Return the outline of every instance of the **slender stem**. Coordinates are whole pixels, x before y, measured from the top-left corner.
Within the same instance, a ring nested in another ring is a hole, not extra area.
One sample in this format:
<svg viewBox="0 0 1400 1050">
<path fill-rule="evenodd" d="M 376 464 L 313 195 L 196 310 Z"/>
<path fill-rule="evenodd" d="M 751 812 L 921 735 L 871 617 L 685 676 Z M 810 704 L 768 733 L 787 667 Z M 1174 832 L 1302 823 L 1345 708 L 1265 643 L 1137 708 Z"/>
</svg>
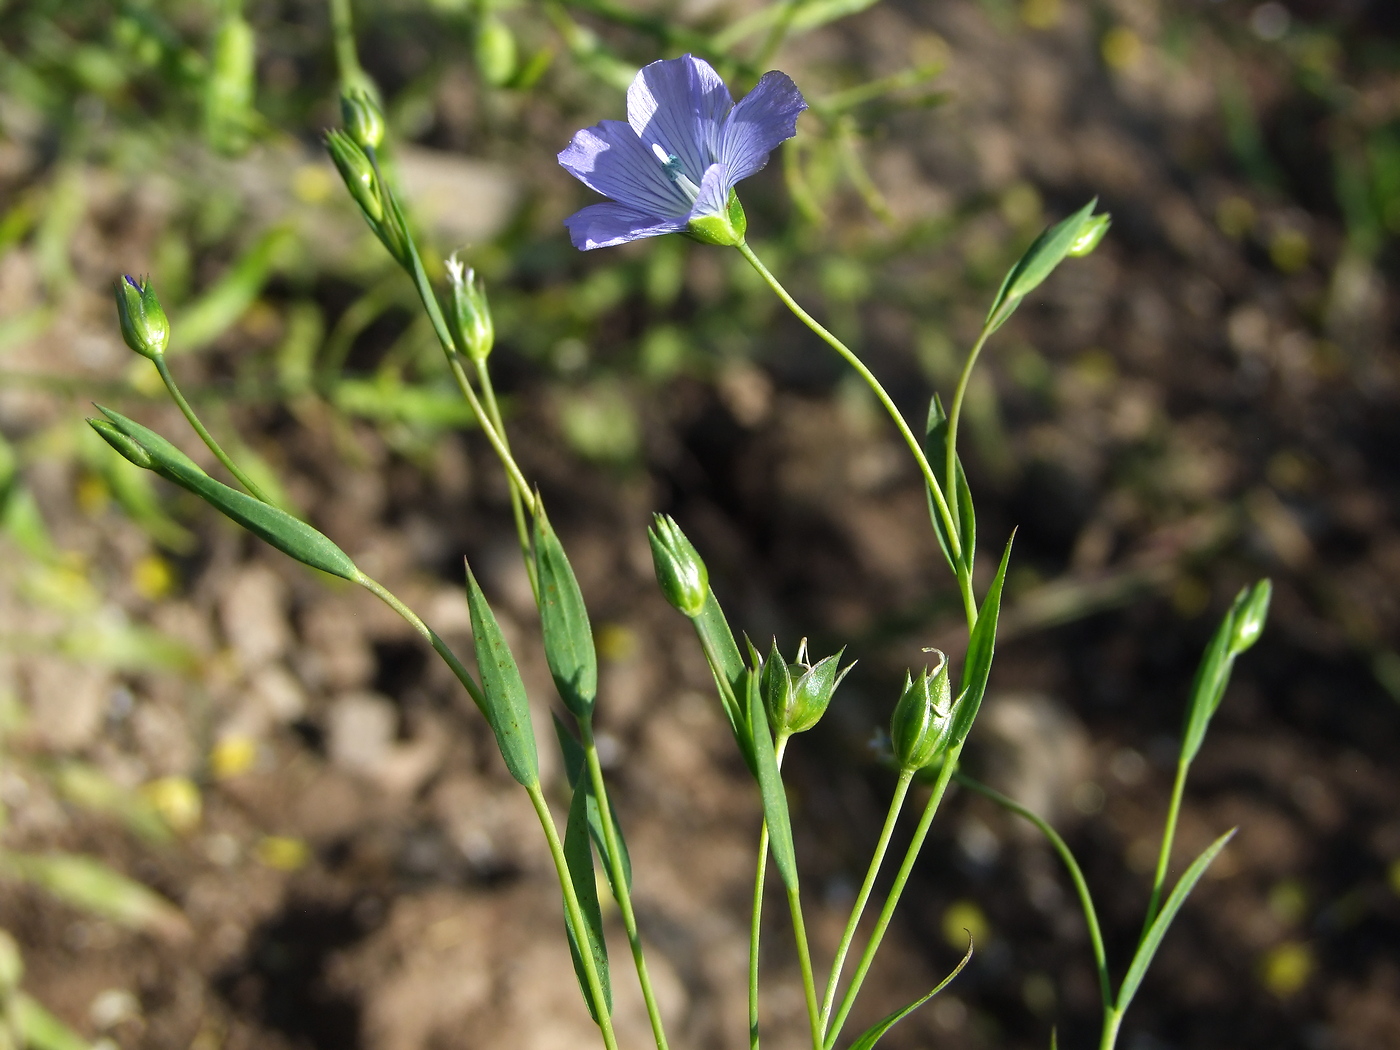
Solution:
<svg viewBox="0 0 1400 1050">
<path fill-rule="evenodd" d="M 1101 1036 L 1099 1050 L 1114 1050 L 1117 1038 L 1123 1017 L 1122 1012 L 1115 1008 L 1106 1010 Z"/>
<path fill-rule="evenodd" d="M 338 73 L 342 88 L 350 87 L 363 77 L 363 72 L 358 59 L 354 37 L 351 4 L 350 0 L 330 0 L 330 17 L 336 57 Z"/>
<path fill-rule="evenodd" d="M 884 824 L 866 875 L 851 912 L 833 961 L 825 992 L 820 1018 L 824 1037 L 834 1004 L 844 963 L 865 908 L 872 893 L 875 882 L 914 775 L 915 770 L 901 770 Z"/>
<path fill-rule="evenodd" d="M 738 250 L 794 315 L 849 363 L 873 391 L 897 427 L 919 466 L 945 524 L 951 526 L 953 522 L 946 499 L 919 441 L 878 379 L 855 353 L 800 306 L 761 261 L 747 243 L 739 243 Z M 960 541 L 955 532 L 950 529 L 950 542 L 955 554 L 961 554 Z"/>
<path fill-rule="evenodd" d="M 951 490 L 955 486 L 956 446 L 960 418 L 971 376 L 981 351 L 992 331 L 991 326 L 984 326 L 970 351 L 962 369 L 949 412 L 946 449 L 945 477 Z M 957 523 L 959 513 L 956 498 L 953 498 L 951 508 L 953 522 Z"/>
<path fill-rule="evenodd" d="M 1103 939 L 1094 904 L 1081 868 L 1064 840 L 1050 824 L 1032 811 L 988 786 L 960 772 L 955 772 L 954 777 L 958 782 L 1030 822 L 1045 836 L 1066 867 L 1079 898 L 1091 941 L 1099 977 L 1101 996 L 1106 1018 L 1113 1007 L 1113 995 Z"/>
<path fill-rule="evenodd" d="M 793 925 L 805 995 L 813 1050 L 823 1050 L 823 1038 L 818 998 L 800 898 L 799 890 L 795 887 L 786 891 Z"/>
<path fill-rule="evenodd" d="M 877 921 L 869 941 L 834 1019 L 825 1032 L 825 1050 L 831 1050 L 842 1029 L 885 934 L 938 808 L 944 796 L 962 748 L 960 743 L 946 755 L 931 795 Z"/>
<path fill-rule="evenodd" d="M 761 934 L 761 920 L 770 836 L 766 820 L 761 824 L 750 927 L 749 962 L 749 1021 L 751 1050 L 757 1050 L 759 1043 L 759 953 Z M 781 767 L 790 733 L 780 732 L 775 741 L 775 759 L 777 766 Z"/>
<path fill-rule="evenodd" d="M 591 716 L 577 720 L 584 750 L 607 849 L 610 879 L 623 921 L 643 995 L 657 1050 L 668 1050 L 662 1019 L 646 963 L 622 857 L 621 847 L 612 818 L 612 811 L 593 733 Z"/>
<path fill-rule="evenodd" d="M 556 827 L 539 783 L 525 786 L 546 837 L 564 897 L 565 908 L 575 930 L 587 931 L 588 927 L 579 904 Z M 605 1007 L 605 999 L 600 977 L 592 952 L 586 944 L 580 944 L 578 955 L 584 967 L 586 981 L 593 1001 L 597 1006 L 597 1021 L 606 1050 L 618 1050 L 610 1016 Z"/>
<path fill-rule="evenodd" d="M 249 493 L 262 502 L 272 504 L 272 500 L 240 469 L 220 446 L 200 420 L 178 387 L 166 361 L 164 355 L 155 355 L 153 361 L 168 392 L 191 426 L 204 443 L 220 462 Z"/>
<path fill-rule="evenodd" d="M 1184 790 L 1190 764 L 1188 760 L 1183 758 L 1179 760 L 1163 834 L 1159 855 L 1144 923 L 1143 936 L 1150 927 L 1157 916 L 1168 871 L 1171 852 L 1184 794 Z"/>
<path fill-rule="evenodd" d="M 528 577 L 534 594 L 537 600 L 539 595 L 536 567 L 532 552 L 529 528 L 519 492 L 515 486 L 510 485 L 510 497 L 513 517 Z M 474 362 L 485 405 L 493 425 L 502 438 L 506 448 L 510 451 L 508 434 L 505 428 L 489 370 L 484 359 L 473 357 Z"/>
</svg>

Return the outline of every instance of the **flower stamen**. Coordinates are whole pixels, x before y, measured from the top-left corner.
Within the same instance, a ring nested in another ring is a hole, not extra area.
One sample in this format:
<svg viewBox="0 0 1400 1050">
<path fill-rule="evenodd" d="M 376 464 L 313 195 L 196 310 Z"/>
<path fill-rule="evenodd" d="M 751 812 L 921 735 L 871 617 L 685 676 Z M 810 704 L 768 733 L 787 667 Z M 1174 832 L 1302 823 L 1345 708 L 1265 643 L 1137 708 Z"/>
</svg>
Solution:
<svg viewBox="0 0 1400 1050">
<path fill-rule="evenodd" d="M 661 163 L 662 167 L 670 181 L 678 186 L 692 202 L 698 197 L 699 188 L 685 173 L 683 165 L 679 157 L 675 154 L 666 152 L 660 144 L 655 143 L 651 146 L 653 153 Z"/>
</svg>

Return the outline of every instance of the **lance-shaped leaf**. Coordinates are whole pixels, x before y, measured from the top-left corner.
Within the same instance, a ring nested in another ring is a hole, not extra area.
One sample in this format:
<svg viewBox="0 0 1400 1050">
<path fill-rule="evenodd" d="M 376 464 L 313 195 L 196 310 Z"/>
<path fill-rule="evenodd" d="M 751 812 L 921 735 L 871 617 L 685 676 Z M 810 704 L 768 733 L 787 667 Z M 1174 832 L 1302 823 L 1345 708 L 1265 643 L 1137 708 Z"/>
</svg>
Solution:
<svg viewBox="0 0 1400 1050">
<path fill-rule="evenodd" d="M 348 580 L 359 580 L 359 572 L 349 557 L 333 542 L 308 524 L 279 509 L 214 480 L 178 449 L 155 432 L 116 412 L 98 405 L 106 420 L 91 420 L 92 427 L 120 453 L 134 463 L 152 470 L 203 499 L 222 513 L 270 544 L 302 563 Z"/>
<path fill-rule="evenodd" d="M 935 987 L 927 994 L 905 1007 L 892 1013 L 863 1033 L 852 1045 L 850 1050 L 871 1050 L 888 1030 L 942 991 L 952 982 L 971 960 L 973 953 L 973 945 L 970 937 L 969 947 L 965 955 L 952 971 Z"/>
<path fill-rule="evenodd" d="M 1189 895 L 1215 858 L 1239 829 L 1234 828 L 1217 839 L 1201 853 L 1182 876 L 1156 918 L 1143 936 L 1120 988 L 1115 1009 L 1120 1014 L 1125 1012 L 1136 993 L 1167 931 Z"/>
<path fill-rule="evenodd" d="M 10 1001 L 13 1023 L 23 1041 L 22 1045 L 30 1050 L 91 1050 L 91 1045 L 32 997 L 21 991 L 16 991 Z"/>
<path fill-rule="evenodd" d="M 572 960 L 584 999 L 595 1022 L 612 1013 L 612 999 L 607 952 L 593 864 L 588 813 L 591 793 L 587 775 L 581 775 L 575 785 L 566 827 L 563 850 L 570 877 L 586 928 L 581 931 L 576 928 L 566 907 L 565 914 L 566 927 Z M 601 1005 L 596 1002 L 590 988 L 582 954 L 585 949 L 590 953 L 599 978 L 604 1001 Z"/>
<path fill-rule="evenodd" d="M 42 889 L 68 904 L 126 927 L 157 934 L 171 940 L 181 940 L 189 935 L 189 926 L 183 914 L 167 898 L 121 874 L 94 858 L 80 855 L 57 853 L 35 855 L 7 852 L 0 859 L 0 874 L 18 878 Z"/>
<path fill-rule="evenodd" d="M 579 585 L 564 550 L 537 499 L 534 534 L 534 552 L 538 584 L 538 600 L 546 658 L 561 698 L 568 709 L 577 719 L 590 717 L 597 694 L 597 657 L 590 623 Z"/>
<path fill-rule="evenodd" d="M 768 827 L 773 858 L 788 892 L 796 892 L 799 884 L 794 845 L 786 796 L 776 759 L 774 746 L 769 729 L 757 672 L 751 672 L 747 682 L 748 720 L 751 732 L 756 777 L 760 790 L 765 821 Z"/>
<path fill-rule="evenodd" d="M 523 785 L 529 787 L 539 782 L 538 758 L 525 687 L 515 660 L 502 634 L 498 623 L 474 575 L 467 566 L 467 594 L 475 650 L 484 698 L 485 714 L 497 740 L 498 747 L 512 776 Z"/>
<path fill-rule="evenodd" d="M 1181 751 L 1181 761 L 1188 763 L 1194 760 L 1201 747 L 1211 719 L 1220 706 L 1230 679 L 1236 657 L 1252 645 L 1262 631 L 1271 592 L 1271 583 L 1266 579 L 1239 591 L 1208 645 L 1193 680 Z"/>
<path fill-rule="evenodd" d="M 985 692 L 993 660 L 1001 598 L 1014 537 L 1014 532 L 1007 544 L 996 574 L 982 604 L 977 621 L 970 638 L 962 675 L 960 696 L 957 702 L 948 747 L 955 748 L 965 740 L 976 717 Z"/>
<path fill-rule="evenodd" d="M 553 721 L 565 766 L 567 779 L 572 791 L 582 782 L 588 784 L 588 821 L 594 844 L 603 862 L 604 871 L 615 898 L 619 896 L 618 888 L 613 880 L 613 870 L 598 803 L 588 776 L 586 755 L 581 744 L 575 740 L 560 718 L 555 714 Z M 629 853 L 614 806 L 609 798 L 609 812 L 614 840 L 617 844 L 627 890 L 632 887 L 632 870 Z"/>
<path fill-rule="evenodd" d="M 988 313 L 986 323 L 993 331 L 1006 321 L 1026 295 L 1046 279 L 1088 232 L 1102 237 L 1103 219 L 1092 215 L 1097 202 L 1096 197 L 1074 214 L 1042 232 L 1007 274 Z"/>
<path fill-rule="evenodd" d="M 725 714 L 743 756 L 751 771 L 756 772 L 753 751 L 754 747 L 747 706 L 747 685 L 749 673 L 721 607 L 711 589 L 700 614 L 692 620 L 715 679 Z"/>
<path fill-rule="evenodd" d="M 955 515 L 962 570 L 970 572 L 974 562 L 976 545 L 976 517 L 972 497 L 960 459 L 955 457 L 955 477 L 951 485 L 943 475 L 946 469 L 948 428 L 948 420 L 940 399 L 936 393 L 931 400 L 926 421 L 924 449 L 936 477 L 939 481 L 946 501 Z M 960 567 L 958 559 L 954 557 L 945 522 L 935 503 L 931 489 L 926 493 L 933 527 L 940 546 L 951 568 L 957 573 Z"/>
</svg>

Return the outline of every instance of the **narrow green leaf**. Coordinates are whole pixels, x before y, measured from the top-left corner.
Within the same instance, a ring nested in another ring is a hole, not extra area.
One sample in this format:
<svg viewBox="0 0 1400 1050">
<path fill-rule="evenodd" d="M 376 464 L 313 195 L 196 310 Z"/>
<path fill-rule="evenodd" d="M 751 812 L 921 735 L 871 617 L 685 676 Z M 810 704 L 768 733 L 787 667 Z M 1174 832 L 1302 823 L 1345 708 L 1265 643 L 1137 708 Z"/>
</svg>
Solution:
<svg viewBox="0 0 1400 1050">
<path fill-rule="evenodd" d="M 351 559 L 334 543 L 314 528 L 285 512 L 214 480 L 174 446 L 154 432 L 120 414 L 99 405 L 99 409 L 120 432 L 140 445 L 152 458 L 157 473 L 202 498 L 226 516 L 278 549 L 302 563 L 348 580 L 356 580 L 360 574 Z"/>
<path fill-rule="evenodd" d="M 1007 544 L 997 572 L 982 604 L 977 622 L 972 632 L 962 674 L 960 694 L 956 706 L 950 738 L 950 748 L 957 746 L 966 738 L 976 717 L 985 692 L 993 660 L 1002 593 L 1014 537 L 1014 532 Z"/>
<path fill-rule="evenodd" d="M 188 923 L 175 905 L 151 889 L 121 874 L 92 857 L 61 853 L 35 855 L 7 852 L 0 859 L 0 874 L 20 879 L 44 890 L 65 903 L 129 928 L 144 930 L 177 939 L 188 934 Z"/>
<path fill-rule="evenodd" d="M 1050 1050 L 1058 1050 L 1057 1029 L 1053 1026 L 1052 1026 Z"/>
<path fill-rule="evenodd" d="M 976 539 L 975 508 L 960 457 L 955 457 L 955 477 L 951 486 L 945 476 L 948 428 L 948 420 L 940 398 L 936 393 L 931 400 L 925 424 L 924 450 L 931 466 L 956 517 L 962 568 L 970 572 L 975 557 Z M 931 491 L 926 493 L 933 529 L 944 556 L 955 573 L 960 570 L 953 556 L 944 521 L 935 504 Z"/>
<path fill-rule="evenodd" d="M 1201 853 L 1182 876 L 1154 921 L 1142 938 L 1120 988 L 1115 1009 L 1121 1014 L 1125 1012 L 1137 991 L 1168 929 L 1187 898 L 1213 861 L 1238 830 L 1233 828 L 1216 840 Z"/>
<path fill-rule="evenodd" d="M 499 749 L 512 776 L 525 787 L 533 786 L 539 782 L 538 758 L 526 691 L 515 660 L 502 634 L 498 623 L 469 565 L 467 569 L 467 593 L 474 645 L 485 702 L 485 713 L 495 735 Z"/>
<path fill-rule="evenodd" d="M 726 717 L 744 758 L 751 771 L 756 773 L 752 736 L 748 723 L 746 692 L 749 673 L 725 616 L 711 588 L 701 613 L 692 620 L 715 679 Z"/>
<path fill-rule="evenodd" d="M 566 909 L 565 918 L 572 960 L 584 999 L 595 1022 L 612 1013 L 612 996 L 607 952 L 593 864 L 588 813 L 592 801 L 589 779 L 586 774 L 580 776 L 574 789 L 567 822 L 563 848 L 569 873 L 586 927 L 581 937 Z M 601 1011 L 590 990 L 581 952 L 581 943 L 587 944 L 600 980 L 604 1000 Z"/>
<path fill-rule="evenodd" d="M 566 775 L 572 791 L 577 785 L 581 776 L 588 780 L 586 755 L 581 744 L 577 742 L 557 714 L 552 717 L 565 766 Z M 603 868 L 615 898 L 619 896 L 618 888 L 613 881 L 612 867 L 596 795 L 592 792 L 590 783 L 588 807 L 589 828 L 596 848 L 603 862 Z M 609 798 L 609 812 L 614 838 L 618 846 L 627 889 L 632 889 L 632 868 L 629 853 L 615 808 Z"/>
<path fill-rule="evenodd" d="M 971 960 L 973 953 L 973 945 L 970 938 L 968 951 L 958 964 L 940 983 L 924 996 L 903 1008 L 892 1013 L 862 1034 L 852 1045 L 850 1050 L 871 1050 L 887 1031 L 947 987 L 952 982 Z"/>
<path fill-rule="evenodd" d="M 1223 618 L 1204 653 L 1193 680 L 1181 750 L 1181 760 L 1188 763 L 1194 760 L 1201 747 L 1211 719 L 1220 705 L 1232 671 L 1235 658 L 1231 651 L 1231 642 L 1235 632 L 1235 622 L 1248 599 L 1249 589 L 1242 589 Z"/>
<path fill-rule="evenodd" d="M 747 683 L 748 721 L 752 730 L 757 782 L 760 789 L 765 820 L 768 826 L 771 848 L 775 863 L 786 888 L 791 892 L 798 890 L 798 874 L 786 795 L 777 764 L 775 751 L 759 686 L 758 675 L 750 672 Z"/>
<path fill-rule="evenodd" d="M 1097 203 L 1096 197 L 1074 214 L 1042 232 L 1008 273 L 988 314 L 986 323 L 994 329 L 1004 323 L 1025 295 L 1041 284 L 1066 256 L 1079 237 L 1081 229 L 1090 218 Z"/>
<path fill-rule="evenodd" d="M 590 622 L 579 585 L 563 548 L 537 499 L 534 534 L 534 552 L 538 584 L 537 598 L 547 661 L 561 698 L 569 712 L 581 719 L 591 716 L 597 693 L 597 659 Z"/>
<path fill-rule="evenodd" d="M 31 1050 L 91 1050 L 91 1045 L 27 993 L 16 991 L 10 1001 L 13 1021 L 23 1040 L 23 1046 Z"/>
</svg>

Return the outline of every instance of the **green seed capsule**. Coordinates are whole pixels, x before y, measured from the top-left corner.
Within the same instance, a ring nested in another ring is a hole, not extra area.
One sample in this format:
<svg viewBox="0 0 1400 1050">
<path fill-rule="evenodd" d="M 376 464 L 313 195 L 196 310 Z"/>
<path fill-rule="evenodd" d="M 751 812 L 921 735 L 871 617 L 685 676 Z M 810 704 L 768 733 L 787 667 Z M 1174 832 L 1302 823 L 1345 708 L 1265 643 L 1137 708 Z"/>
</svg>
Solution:
<svg viewBox="0 0 1400 1050">
<path fill-rule="evenodd" d="M 1271 598 L 1272 586 L 1270 580 L 1264 579 L 1257 582 L 1248 592 L 1234 618 L 1229 646 L 1230 656 L 1237 656 L 1253 646 L 1262 634 L 1266 621 Z"/>
<path fill-rule="evenodd" d="M 494 326 L 484 289 L 471 268 L 465 268 L 455 254 L 446 261 L 451 292 L 449 322 L 455 339 L 460 350 L 474 361 L 484 361 L 489 355 L 494 345 Z"/>
<path fill-rule="evenodd" d="M 775 733 L 784 732 L 791 734 L 804 732 L 815 726 L 825 712 L 837 687 L 853 665 L 839 669 L 840 652 L 811 664 L 807 654 L 807 642 L 804 638 L 800 644 L 795 662 L 789 664 L 778 654 L 775 643 L 771 654 L 763 669 L 762 686 L 770 723 Z"/>
<path fill-rule="evenodd" d="M 384 206 L 381 198 L 378 176 L 372 164 L 362 148 L 344 132 L 333 130 L 327 133 L 325 141 L 328 151 L 348 190 L 369 221 L 377 227 L 384 219 Z"/>
<path fill-rule="evenodd" d="M 939 651 L 940 663 L 931 673 L 926 668 L 916 679 L 906 675 L 906 684 L 892 716 L 890 734 L 893 754 L 901 770 L 918 770 L 930 765 L 947 746 L 952 723 L 952 705 L 946 656 Z"/>
<path fill-rule="evenodd" d="M 382 145 L 385 135 L 385 125 L 383 115 L 365 88 L 352 88 L 341 94 L 340 102 L 342 117 L 347 135 L 364 150 L 376 150 Z"/>
</svg>

